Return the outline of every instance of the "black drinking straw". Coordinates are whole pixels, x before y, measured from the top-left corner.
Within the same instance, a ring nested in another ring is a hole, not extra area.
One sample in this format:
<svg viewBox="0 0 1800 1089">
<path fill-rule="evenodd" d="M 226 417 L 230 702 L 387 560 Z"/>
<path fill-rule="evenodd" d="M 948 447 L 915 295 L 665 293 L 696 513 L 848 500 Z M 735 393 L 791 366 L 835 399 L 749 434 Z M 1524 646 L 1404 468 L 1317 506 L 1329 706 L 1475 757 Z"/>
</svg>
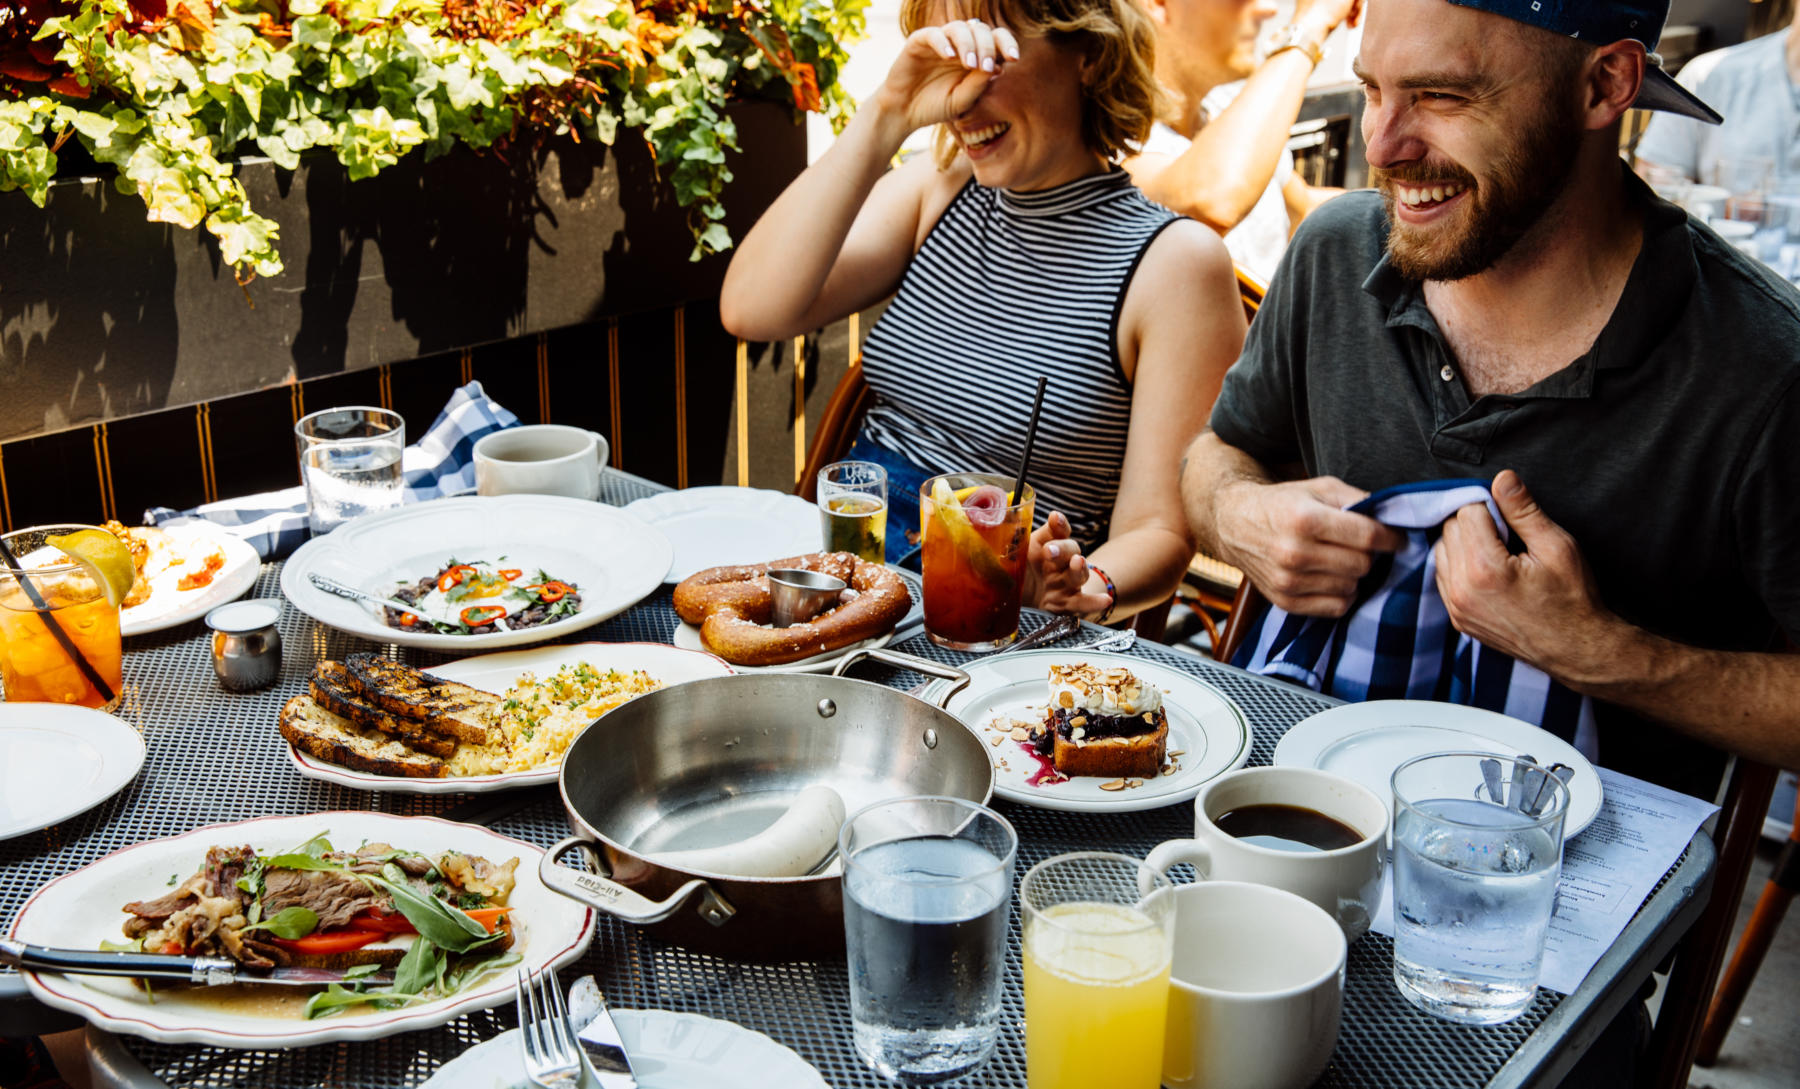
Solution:
<svg viewBox="0 0 1800 1089">
<path fill-rule="evenodd" d="M 1011 501 L 1015 504 L 1022 502 L 1024 488 L 1038 429 L 1042 404 L 1047 385 L 1047 377 L 1040 376 L 1037 385 L 1022 457 L 1017 473 Z"/>
<path fill-rule="evenodd" d="M 101 695 L 104 703 L 111 704 L 117 695 L 77 648 L 59 623 L 33 583 L 26 577 L 19 561 L 5 541 L 0 538 L 0 553 L 6 564 L 14 573 L 35 609 L 41 612 L 45 624 L 58 643 L 76 664 L 84 676 Z"/>
</svg>

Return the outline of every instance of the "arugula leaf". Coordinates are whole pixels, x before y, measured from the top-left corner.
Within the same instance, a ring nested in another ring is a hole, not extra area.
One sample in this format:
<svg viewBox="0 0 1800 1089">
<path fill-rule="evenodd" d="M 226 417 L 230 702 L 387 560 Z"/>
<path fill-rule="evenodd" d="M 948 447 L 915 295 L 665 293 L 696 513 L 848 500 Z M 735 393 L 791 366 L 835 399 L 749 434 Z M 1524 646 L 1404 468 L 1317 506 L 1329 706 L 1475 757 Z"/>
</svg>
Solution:
<svg viewBox="0 0 1800 1089">
<path fill-rule="evenodd" d="M 375 883 L 391 896 L 395 906 L 425 939 L 450 952 L 463 953 L 496 939 L 499 933 L 491 934 L 478 922 L 463 912 L 434 897 L 421 893 L 408 882 L 399 867 L 390 863 L 385 867 L 381 878 L 366 874 L 365 879 Z"/>
<path fill-rule="evenodd" d="M 393 991 L 398 994 L 420 994 L 443 974 L 445 957 L 434 944 L 421 936 L 415 941 L 397 967 L 394 974 Z"/>
<path fill-rule="evenodd" d="M 377 974 L 381 971 L 383 966 L 378 963 L 369 963 L 355 966 L 344 971 L 343 978 L 347 981 L 352 981 Z"/>
<path fill-rule="evenodd" d="M 318 918 L 316 912 L 303 906 L 297 905 L 283 909 L 267 922 L 254 922 L 243 928 L 244 932 L 266 929 L 279 938 L 291 940 L 303 937 L 313 932 L 317 928 Z"/>
</svg>

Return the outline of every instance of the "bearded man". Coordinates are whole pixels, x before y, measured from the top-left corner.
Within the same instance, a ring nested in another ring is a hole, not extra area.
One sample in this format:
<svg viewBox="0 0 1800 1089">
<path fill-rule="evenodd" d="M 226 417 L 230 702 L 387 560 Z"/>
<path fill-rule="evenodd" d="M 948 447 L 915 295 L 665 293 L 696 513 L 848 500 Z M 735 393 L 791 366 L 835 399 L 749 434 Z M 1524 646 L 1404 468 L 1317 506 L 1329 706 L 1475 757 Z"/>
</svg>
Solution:
<svg viewBox="0 0 1800 1089">
<path fill-rule="evenodd" d="M 1800 657 L 1772 653 L 1782 635 L 1800 638 L 1800 295 L 1647 189 L 1618 158 L 1620 118 L 1633 104 L 1716 121 L 1718 116 L 1653 65 L 1668 0 L 1371 0 L 1356 68 L 1367 94 L 1362 124 L 1376 188 L 1327 203 L 1301 225 L 1203 433 L 1184 461 L 1183 500 L 1202 547 L 1240 567 L 1274 604 L 1296 618 L 1338 617 L 1359 606 L 1359 580 L 1409 542 L 1393 527 L 1345 509 L 1379 488 L 1464 477 L 1487 483 L 1493 502 L 1457 508 L 1426 551 L 1449 623 L 1481 646 L 1538 670 L 1583 701 L 1588 748 L 1605 766 L 1708 797 L 1717 786 L 1725 748 L 1782 766 L 1800 766 Z"/>
</svg>

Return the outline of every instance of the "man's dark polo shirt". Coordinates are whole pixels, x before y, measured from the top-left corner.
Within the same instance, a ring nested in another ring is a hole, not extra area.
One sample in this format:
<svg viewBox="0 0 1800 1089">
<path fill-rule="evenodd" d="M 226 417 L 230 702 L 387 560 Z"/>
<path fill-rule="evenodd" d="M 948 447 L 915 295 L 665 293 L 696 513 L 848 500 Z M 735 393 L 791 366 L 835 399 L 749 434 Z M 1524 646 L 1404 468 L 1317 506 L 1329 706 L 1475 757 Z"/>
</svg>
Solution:
<svg viewBox="0 0 1800 1089">
<path fill-rule="evenodd" d="M 1588 353 L 1522 393 L 1471 398 L 1416 282 L 1403 279 L 1384 259 L 1386 222 L 1378 195 L 1365 190 L 1333 200 L 1308 217 L 1296 234 L 1211 416 L 1213 431 L 1273 470 L 1336 476 L 1366 491 L 1430 478 L 1491 477 L 1513 467 L 1543 507 L 1580 544 L 1608 607 L 1634 624 L 1687 644 L 1729 650 L 1771 650 L 1779 630 L 1800 640 L 1800 292 L 1631 179 L 1633 196 L 1645 207 L 1644 243 L 1614 313 Z M 1614 706 L 1596 704 L 1603 765 L 1705 796 L 1716 789 L 1722 756 Z"/>
</svg>

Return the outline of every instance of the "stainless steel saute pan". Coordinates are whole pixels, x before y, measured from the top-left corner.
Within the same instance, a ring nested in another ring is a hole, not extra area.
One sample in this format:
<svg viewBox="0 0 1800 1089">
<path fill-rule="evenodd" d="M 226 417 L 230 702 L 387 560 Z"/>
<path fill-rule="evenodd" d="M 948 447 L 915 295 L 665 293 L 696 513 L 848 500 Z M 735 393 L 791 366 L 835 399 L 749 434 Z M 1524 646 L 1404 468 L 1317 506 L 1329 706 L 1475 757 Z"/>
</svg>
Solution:
<svg viewBox="0 0 1800 1089">
<path fill-rule="evenodd" d="M 755 878 L 680 869 L 656 863 L 655 853 L 736 843 L 774 824 L 804 788 L 824 783 L 839 792 L 848 813 L 888 797 L 933 793 L 986 802 L 992 793 L 993 770 L 987 746 L 950 713 L 898 690 L 837 675 L 759 673 L 698 680 L 649 693 L 615 710 L 573 742 L 558 780 L 574 836 L 553 846 L 539 868 L 546 886 L 621 919 L 654 928 L 658 936 L 687 947 L 736 959 L 780 960 L 843 955 L 840 879 L 835 865 L 815 876 Z M 969 683 L 966 673 L 886 650 L 846 657 L 838 672 L 864 656 L 955 681 L 943 700 Z M 555 864 L 570 849 L 581 850 L 598 875 Z"/>
</svg>

